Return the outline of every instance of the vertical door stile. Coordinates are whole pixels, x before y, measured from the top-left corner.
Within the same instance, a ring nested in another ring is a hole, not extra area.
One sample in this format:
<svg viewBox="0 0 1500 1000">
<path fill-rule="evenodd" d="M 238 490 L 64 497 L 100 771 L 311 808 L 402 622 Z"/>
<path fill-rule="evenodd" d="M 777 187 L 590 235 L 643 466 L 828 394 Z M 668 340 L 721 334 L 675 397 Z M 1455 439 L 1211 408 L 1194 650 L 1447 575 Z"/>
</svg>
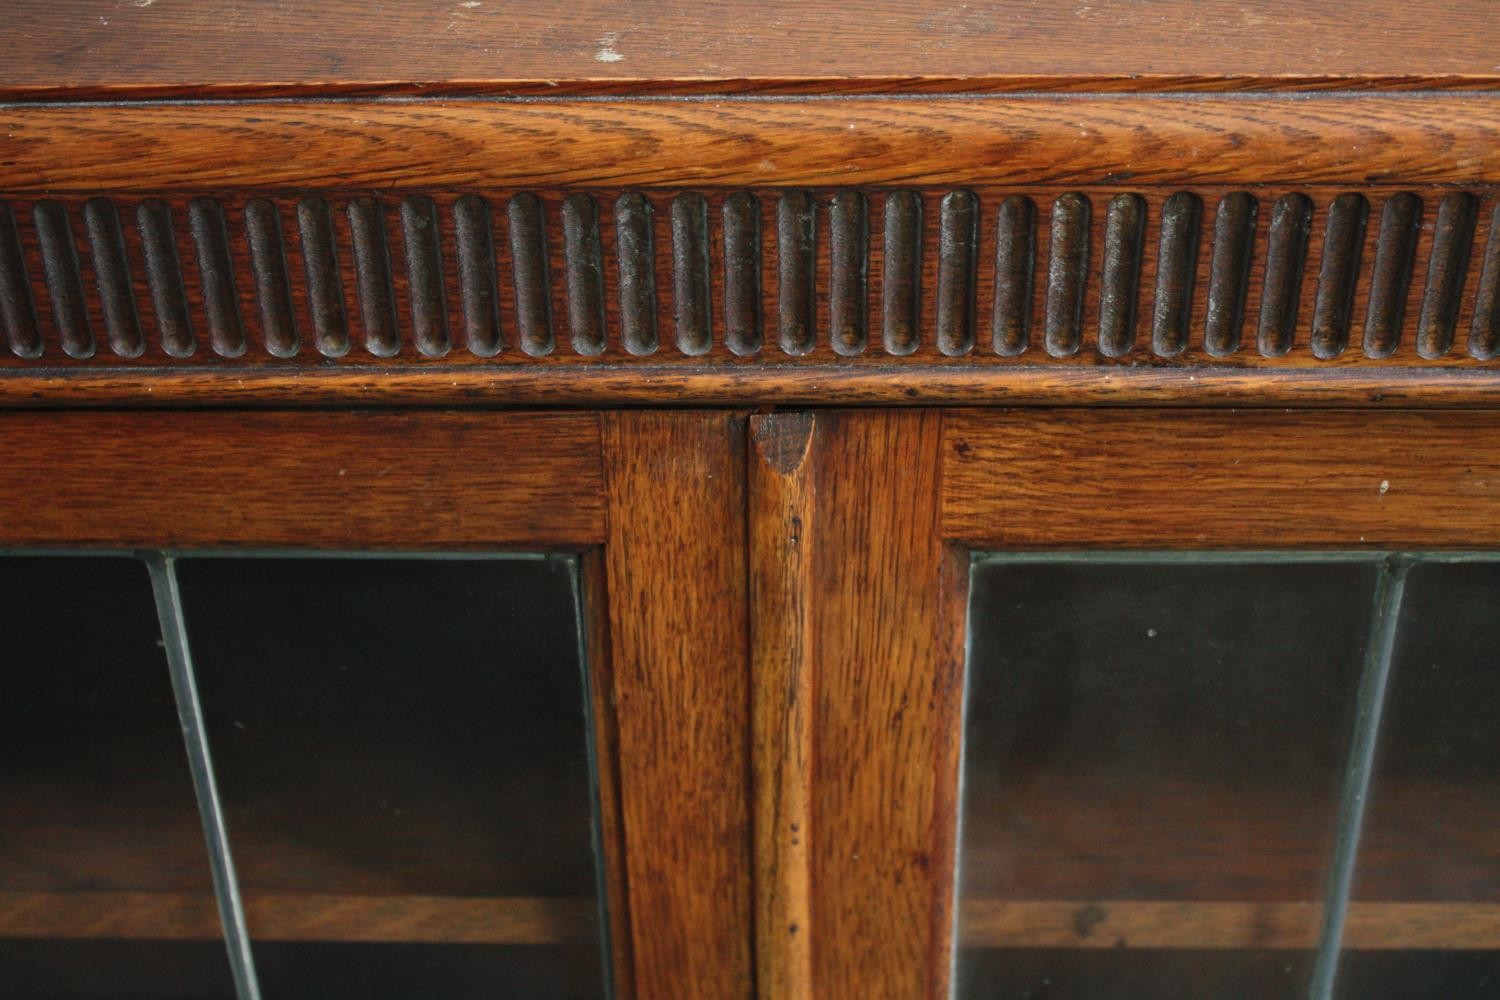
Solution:
<svg viewBox="0 0 1500 1000">
<path fill-rule="evenodd" d="M 756 898 L 756 967 L 759 996 L 784 1000 L 810 1000 L 815 994 L 812 976 L 812 912 L 810 855 L 812 770 L 813 622 L 811 586 L 815 496 L 810 458 L 818 419 L 808 412 L 760 415 L 752 420 L 748 484 L 749 506 L 753 815 Z"/>
</svg>

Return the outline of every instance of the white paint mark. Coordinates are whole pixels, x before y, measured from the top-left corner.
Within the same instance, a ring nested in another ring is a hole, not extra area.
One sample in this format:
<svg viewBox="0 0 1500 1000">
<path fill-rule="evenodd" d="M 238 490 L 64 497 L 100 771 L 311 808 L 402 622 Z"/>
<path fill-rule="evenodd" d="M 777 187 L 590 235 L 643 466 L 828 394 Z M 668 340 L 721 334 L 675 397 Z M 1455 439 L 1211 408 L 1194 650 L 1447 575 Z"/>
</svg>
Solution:
<svg viewBox="0 0 1500 1000">
<path fill-rule="evenodd" d="M 131 5 L 138 8 L 146 8 L 152 6 L 157 0 L 130 0 Z"/>
<path fill-rule="evenodd" d="M 1149 628 L 1145 631 L 1148 638 L 1155 638 L 1159 634 L 1157 629 L 1153 628 Z"/>
<path fill-rule="evenodd" d="M 469 9 L 473 9 L 482 6 L 482 0 L 464 0 L 459 5 L 462 7 Z"/>
<path fill-rule="evenodd" d="M 1390 485 L 1388 480 L 1383 480 L 1380 485 L 1379 490 L 1379 495 L 1383 496 L 1388 492 Z"/>
<path fill-rule="evenodd" d="M 615 49 L 619 39 L 618 33 L 608 32 L 603 35 L 599 41 L 599 48 L 595 56 L 596 61 L 607 63 L 621 62 L 625 57 Z"/>
</svg>

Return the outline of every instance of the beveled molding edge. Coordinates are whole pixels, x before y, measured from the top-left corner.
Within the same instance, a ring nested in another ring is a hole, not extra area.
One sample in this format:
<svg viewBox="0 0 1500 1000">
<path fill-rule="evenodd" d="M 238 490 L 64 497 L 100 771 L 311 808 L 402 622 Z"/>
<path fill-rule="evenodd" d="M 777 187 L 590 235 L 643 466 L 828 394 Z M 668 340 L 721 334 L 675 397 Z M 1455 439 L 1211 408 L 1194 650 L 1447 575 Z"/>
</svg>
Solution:
<svg viewBox="0 0 1500 1000">
<path fill-rule="evenodd" d="M 637 99 L 351 99 L 118 103 L 0 103 L 0 192 L 37 194 L 152 194 L 158 192 L 549 189 L 941 186 L 1047 187 L 1249 185 L 1370 186 L 1500 183 L 1500 92 L 1329 93 L 1309 94 L 1043 94 L 774 98 L 740 97 Z"/>
<path fill-rule="evenodd" d="M 1148 367 L 911 365 L 898 367 L 757 365 L 729 370 L 694 365 L 604 364 L 566 370 L 517 366 L 436 366 L 420 369 L 355 366 L 332 369 L 262 368 L 66 370 L 51 368 L 0 374 L 0 408 L 216 406 L 324 407 L 335 406 L 550 407 L 609 406 L 692 407 L 715 406 L 942 406 L 1365 407 L 1440 409 L 1500 407 L 1500 371 L 1475 369 L 1253 369 L 1211 365 L 1189 370 Z"/>
</svg>

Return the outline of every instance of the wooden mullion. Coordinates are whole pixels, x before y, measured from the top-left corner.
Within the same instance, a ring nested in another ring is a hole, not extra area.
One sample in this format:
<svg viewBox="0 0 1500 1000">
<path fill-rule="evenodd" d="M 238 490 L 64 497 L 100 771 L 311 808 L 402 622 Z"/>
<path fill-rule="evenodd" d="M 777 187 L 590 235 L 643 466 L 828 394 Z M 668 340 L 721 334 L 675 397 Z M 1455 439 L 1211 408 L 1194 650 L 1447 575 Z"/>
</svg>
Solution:
<svg viewBox="0 0 1500 1000">
<path fill-rule="evenodd" d="M 609 531 L 603 558 L 608 587 L 613 703 L 618 733 L 621 811 L 636 994 L 645 997 L 749 998 L 753 989 L 750 819 L 747 583 L 744 541 L 744 418 L 732 413 L 672 412 L 617 412 L 602 418 Z"/>
</svg>

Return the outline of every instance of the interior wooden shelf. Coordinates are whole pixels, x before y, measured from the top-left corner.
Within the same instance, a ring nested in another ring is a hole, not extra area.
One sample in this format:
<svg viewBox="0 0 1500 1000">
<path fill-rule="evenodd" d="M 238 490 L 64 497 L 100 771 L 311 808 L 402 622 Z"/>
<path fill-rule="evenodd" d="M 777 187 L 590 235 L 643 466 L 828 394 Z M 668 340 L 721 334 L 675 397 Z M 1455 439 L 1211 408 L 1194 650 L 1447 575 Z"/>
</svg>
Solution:
<svg viewBox="0 0 1500 1000">
<path fill-rule="evenodd" d="M 961 905 L 961 943 L 966 947 L 1041 948 L 1272 949 L 1312 949 L 1318 944 L 1323 905 L 1312 902 L 1010 901 L 968 900 Z M 1363 950 L 1402 949 L 1443 950 L 1500 950 L 1500 903 L 1353 902 L 1349 909 L 1343 937 L 1344 948 Z"/>
<path fill-rule="evenodd" d="M 487 808 L 466 828 L 448 805 L 460 796 L 435 783 L 426 798 L 402 800 L 404 816 L 362 811 L 334 786 L 315 798 L 322 807 L 289 817 L 278 813 L 230 827 L 249 931 L 258 940 L 536 945 L 591 941 L 597 936 L 597 904 L 587 892 L 592 859 L 552 850 L 559 840 L 528 834 L 525 824 L 494 824 Z M 128 802 L 113 801 L 90 785 L 49 776 L 8 782 L 2 789 L 11 824 L 0 829 L 0 938 L 203 940 L 222 937 L 199 819 L 185 775 L 155 773 L 145 767 L 129 770 L 132 793 Z M 545 800 L 555 777 L 540 770 L 496 793 L 509 815 L 542 815 L 544 827 L 557 819 Z M 371 837 L 371 826 L 384 818 L 387 836 Z"/>
<path fill-rule="evenodd" d="M 297 894 L 252 894 L 243 900 L 251 935 L 259 940 L 536 945 L 588 941 L 594 933 L 595 902 L 589 899 L 524 897 L 496 898 L 417 896 L 360 896 Z M 28 892 L 0 891 L 0 938 L 86 938 L 180 940 L 218 939 L 222 935 L 214 897 L 205 893 L 160 892 Z"/>
<path fill-rule="evenodd" d="M 1335 824 L 1333 798 L 1310 793 L 1322 786 L 1335 787 L 1336 775 L 1231 785 L 1158 774 L 1150 783 L 1114 781 L 1104 772 L 985 789 L 968 803 L 959 937 L 966 948 L 1310 949 L 1318 944 Z M 1348 949 L 1500 950 L 1500 870 L 1494 846 L 1500 808 L 1487 786 L 1404 777 L 1378 784 L 1366 816 L 1355 885 L 1342 941 Z"/>
<path fill-rule="evenodd" d="M 1316 947 L 1322 919 L 1322 904 L 1309 902 L 1049 901 L 967 900 L 961 906 L 961 942 L 966 947 L 1040 948 L 1307 949 Z M 596 903 L 587 899 L 360 896 L 300 893 L 250 896 L 244 903 L 252 935 L 261 940 L 483 944 L 559 944 L 589 939 Z M 222 935 L 213 897 L 202 893 L 105 892 L 0 892 L 0 937 L 183 940 L 216 939 Z M 1344 936 L 1345 947 L 1355 949 L 1500 950 L 1500 903 L 1353 902 L 1350 906 Z"/>
<path fill-rule="evenodd" d="M 481 802 L 470 787 L 444 785 L 439 766 L 402 760 L 399 748 L 322 765 L 338 769 L 317 784 L 303 771 L 288 779 L 295 794 L 273 794 L 249 801 L 225 799 L 231 848 L 244 895 L 271 898 L 570 898 L 586 896 L 592 887 L 592 854 L 585 831 L 566 828 L 575 818 L 555 802 L 561 778 L 541 764 L 498 783 Z M 122 750 L 119 754 L 128 796 L 113 795 L 102 783 L 53 774 L 0 783 L 8 815 L 0 831 L 0 892 L 75 893 L 81 891 L 209 896 L 211 884 L 202 828 L 186 770 L 164 773 Z M 390 802 L 373 802 L 360 783 L 361 765 L 379 774 L 399 774 Z M 525 816 L 537 825 L 501 821 L 513 816 Z"/>
<path fill-rule="evenodd" d="M 1291 781 L 1226 786 L 1154 777 L 1151 783 L 1115 781 L 1106 774 L 1014 785 L 997 793 L 975 792 L 966 803 L 964 893 L 971 899 L 1060 900 L 1167 900 L 1222 905 L 1224 900 L 1257 900 L 1297 908 L 1303 900 L 1320 900 L 1325 889 L 1336 826 L 1336 775 L 1319 776 L 1301 786 Z M 1500 802 L 1486 784 L 1407 779 L 1377 783 L 1364 823 L 1353 899 L 1383 907 L 1389 899 L 1418 904 L 1500 903 L 1500 866 L 1495 833 L 1500 827 Z M 1326 797 L 1307 791 L 1326 786 Z"/>
<path fill-rule="evenodd" d="M 507 981 L 538 984 L 540 993 L 583 997 L 599 992 L 603 917 L 596 894 L 595 854 L 575 804 L 552 802 L 567 791 L 556 767 L 536 766 L 517 778 L 503 757 L 492 767 L 491 782 L 444 767 L 406 744 L 314 757 L 304 746 L 267 761 L 263 783 L 223 781 L 230 841 L 255 959 L 268 996 L 504 994 Z M 228 994 L 223 934 L 202 827 L 187 769 L 168 752 L 177 748 L 169 731 L 159 752 L 118 739 L 93 758 L 60 752 L 0 775 L 0 996 L 219 996 Z M 282 767 L 283 759 L 299 757 L 316 765 Z M 337 732 L 326 741 L 341 750 Z"/>
</svg>

